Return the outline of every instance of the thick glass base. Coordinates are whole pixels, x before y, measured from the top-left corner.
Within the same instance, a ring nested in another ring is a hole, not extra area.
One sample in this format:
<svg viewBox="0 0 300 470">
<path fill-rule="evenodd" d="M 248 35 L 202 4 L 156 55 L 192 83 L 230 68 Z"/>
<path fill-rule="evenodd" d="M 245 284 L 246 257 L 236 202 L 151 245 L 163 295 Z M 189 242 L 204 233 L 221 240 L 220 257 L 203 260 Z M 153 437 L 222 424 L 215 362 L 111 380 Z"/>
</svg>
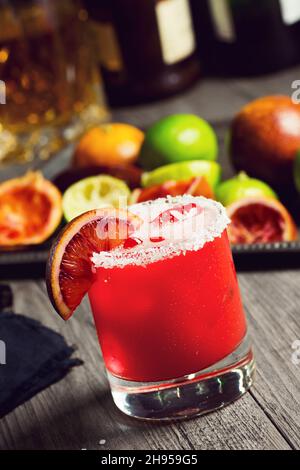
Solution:
<svg viewBox="0 0 300 470">
<path fill-rule="evenodd" d="M 162 382 L 148 383 L 130 382 L 108 374 L 114 401 L 117 407 L 126 414 L 136 418 L 151 420 L 162 420 L 181 419 L 204 414 L 223 407 L 241 397 L 252 386 L 255 367 L 255 363 L 248 336 L 247 335 L 237 349 L 223 360 L 205 370 L 172 380 Z"/>
</svg>

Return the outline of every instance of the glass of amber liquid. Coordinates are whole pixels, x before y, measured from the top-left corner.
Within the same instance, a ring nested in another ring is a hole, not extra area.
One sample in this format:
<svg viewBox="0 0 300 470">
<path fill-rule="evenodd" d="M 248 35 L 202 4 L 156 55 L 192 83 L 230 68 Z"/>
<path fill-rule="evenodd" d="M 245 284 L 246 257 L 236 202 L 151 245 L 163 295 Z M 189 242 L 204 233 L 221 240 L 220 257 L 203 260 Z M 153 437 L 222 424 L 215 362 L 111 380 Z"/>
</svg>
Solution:
<svg viewBox="0 0 300 470">
<path fill-rule="evenodd" d="M 102 92 L 97 65 L 88 25 L 88 15 L 79 2 L 70 0 L 0 0 L 0 162 L 22 161 L 27 162 L 37 158 L 46 159 L 53 153 L 80 136 L 86 129 L 107 119 L 107 110 Z"/>
</svg>

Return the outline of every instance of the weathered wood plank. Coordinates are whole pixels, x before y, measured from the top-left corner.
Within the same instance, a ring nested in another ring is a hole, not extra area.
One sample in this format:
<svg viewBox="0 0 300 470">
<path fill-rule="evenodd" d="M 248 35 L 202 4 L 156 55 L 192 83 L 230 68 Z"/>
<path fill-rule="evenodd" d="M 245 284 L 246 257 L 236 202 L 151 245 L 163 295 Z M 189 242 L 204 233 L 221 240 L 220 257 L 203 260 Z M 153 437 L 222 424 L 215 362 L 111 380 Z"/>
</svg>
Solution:
<svg viewBox="0 0 300 470">
<path fill-rule="evenodd" d="M 235 90 L 240 96 L 244 96 L 248 100 L 250 100 L 264 95 L 283 94 L 291 96 L 294 90 L 291 87 L 293 80 L 300 80 L 300 67 L 298 66 L 277 73 L 254 78 L 240 78 L 235 81 Z"/>
<path fill-rule="evenodd" d="M 67 342 L 78 344 L 78 356 L 85 360 L 85 365 L 74 370 L 67 378 L 44 391 L 3 419 L 1 423 L 0 448 L 21 449 L 44 448 L 49 449 L 79 449 L 83 448 L 94 449 L 100 448 L 98 443 L 102 439 L 107 440 L 104 448 L 113 449 L 237 449 L 260 449 L 290 448 L 287 443 L 249 393 L 236 403 L 221 411 L 196 419 L 168 425 L 154 425 L 138 422 L 122 415 L 113 404 L 110 396 L 92 320 L 86 303 L 67 325 L 55 315 L 48 301 L 43 283 L 25 282 L 13 282 L 15 296 L 15 308 L 18 312 L 28 314 L 65 335 Z"/>
<path fill-rule="evenodd" d="M 251 392 L 275 425 L 295 448 L 300 449 L 300 366 L 292 363 L 292 344 L 295 340 L 300 339 L 300 317 L 299 313 L 300 297 L 299 287 L 300 283 L 300 271 L 280 271 L 269 273 L 245 273 L 239 277 L 245 305 L 250 321 L 257 362 L 257 380 Z"/>
</svg>

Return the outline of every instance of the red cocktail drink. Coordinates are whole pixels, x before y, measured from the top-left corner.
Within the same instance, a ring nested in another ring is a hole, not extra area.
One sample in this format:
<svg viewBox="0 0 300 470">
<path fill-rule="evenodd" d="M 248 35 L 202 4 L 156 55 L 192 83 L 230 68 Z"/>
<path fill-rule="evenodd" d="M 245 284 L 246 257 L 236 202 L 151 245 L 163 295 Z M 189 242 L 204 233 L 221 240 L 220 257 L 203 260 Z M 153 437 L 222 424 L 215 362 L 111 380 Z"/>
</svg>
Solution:
<svg viewBox="0 0 300 470">
<path fill-rule="evenodd" d="M 146 382 L 162 381 L 190 374 L 206 368 L 221 360 L 236 349 L 246 334 L 246 324 L 233 263 L 226 232 L 224 231 L 221 237 L 207 243 L 203 248 L 143 266 L 129 265 L 122 268 L 115 267 L 111 269 L 98 268 L 96 275 L 97 279 L 90 291 L 90 298 L 98 334 L 106 366 L 110 373 L 127 380 Z"/>
<path fill-rule="evenodd" d="M 184 196 L 131 206 L 128 210 L 142 218 L 143 224 L 128 240 L 124 247 L 105 253 L 94 254 L 95 278 L 89 294 L 103 356 L 109 375 L 116 404 L 126 413 L 143 418 L 161 419 L 209 411 L 235 399 L 247 390 L 252 382 L 253 360 L 246 333 L 246 323 L 230 248 L 226 231 L 228 220 L 222 205 L 202 198 Z M 178 390 L 185 399 L 178 401 Z M 204 391 L 200 393 L 199 382 Z M 170 393 L 174 395 L 170 403 Z"/>
</svg>

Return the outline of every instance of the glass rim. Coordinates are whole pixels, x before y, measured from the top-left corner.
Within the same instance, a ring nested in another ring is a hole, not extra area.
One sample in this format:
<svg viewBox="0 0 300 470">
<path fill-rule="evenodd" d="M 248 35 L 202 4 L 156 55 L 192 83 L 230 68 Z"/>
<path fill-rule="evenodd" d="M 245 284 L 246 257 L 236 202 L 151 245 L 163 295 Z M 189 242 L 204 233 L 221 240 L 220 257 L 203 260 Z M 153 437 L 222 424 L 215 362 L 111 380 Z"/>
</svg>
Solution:
<svg viewBox="0 0 300 470">
<path fill-rule="evenodd" d="M 207 243 L 221 236 L 230 222 L 225 209 L 219 202 L 201 196 L 197 197 L 189 195 L 162 198 L 133 205 L 127 208 L 128 212 L 140 217 L 145 223 L 141 229 L 131 235 L 135 239 L 142 241 L 132 248 L 119 247 L 111 251 L 103 251 L 99 253 L 93 253 L 92 262 L 95 269 L 100 268 L 110 269 L 117 267 L 122 268 L 129 265 L 144 266 L 188 252 L 200 250 Z M 194 217 L 187 218 L 175 224 L 163 224 L 157 228 L 152 237 L 149 228 L 158 216 L 176 209 L 182 215 L 186 206 L 191 210 L 199 207 L 202 211 Z M 155 242 L 143 243 L 154 238 Z"/>
</svg>

